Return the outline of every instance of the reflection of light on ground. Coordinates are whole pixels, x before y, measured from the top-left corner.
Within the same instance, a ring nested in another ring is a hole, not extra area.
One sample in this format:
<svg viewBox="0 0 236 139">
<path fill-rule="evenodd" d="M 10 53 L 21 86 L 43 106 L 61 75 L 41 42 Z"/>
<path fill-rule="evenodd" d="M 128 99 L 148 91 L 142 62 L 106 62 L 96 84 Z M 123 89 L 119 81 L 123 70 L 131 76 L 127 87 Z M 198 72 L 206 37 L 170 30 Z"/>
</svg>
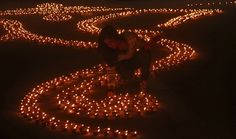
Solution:
<svg viewBox="0 0 236 139">
<path fill-rule="evenodd" d="M 139 136 L 138 131 L 133 131 L 114 129 L 111 127 L 95 127 L 89 126 L 84 123 L 75 123 L 68 120 L 61 120 L 55 116 L 47 113 L 39 105 L 41 95 L 45 95 L 53 91 L 57 93 L 55 97 L 57 101 L 57 105 L 67 113 L 76 115 L 77 116 L 84 116 L 88 118 L 106 118 L 110 119 L 121 118 L 125 118 L 145 115 L 147 113 L 157 111 L 159 106 L 157 99 L 146 92 L 139 92 L 134 95 L 131 95 L 127 92 L 119 94 L 115 92 L 109 93 L 107 97 L 100 101 L 93 100 L 89 96 L 94 93 L 96 93 L 95 86 L 109 86 L 109 74 L 106 70 L 107 65 L 98 65 L 88 69 L 84 69 L 68 75 L 64 75 L 48 81 L 41 84 L 32 89 L 24 98 L 21 102 L 20 107 L 20 114 L 24 117 L 28 119 L 44 125 L 50 128 L 58 130 L 64 130 L 88 136 L 128 137 L 135 137 Z M 79 6 L 73 6 L 65 7 L 61 4 L 51 3 L 45 3 L 36 6 L 36 8 L 19 9 L 15 10 L 9 10 L 0 12 L 0 25 L 5 30 L 5 34 L 0 36 L 0 41 L 12 41 L 17 39 L 35 42 L 42 44 L 47 44 L 59 46 L 83 48 L 97 48 L 97 43 L 93 42 L 78 40 L 68 40 L 39 35 L 31 32 L 25 29 L 20 21 L 7 19 L 8 16 L 39 15 L 43 15 L 43 19 L 52 22 L 60 22 L 69 20 L 73 18 L 73 14 L 80 14 L 84 16 L 91 15 L 96 12 L 111 12 L 111 13 L 86 19 L 78 22 L 77 27 L 78 31 L 88 32 L 92 34 L 98 34 L 101 29 L 97 26 L 108 20 L 122 18 L 129 16 L 135 16 L 145 14 L 177 13 L 184 14 L 171 19 L 165 23 L 156 25 L 156 30 L 130 29 L 130 31 L 136 32 L 140 37 L 147 41 L 149 41 L 151 37 L 161 34 L 161 29 L 175 27 L 182 24 L 187 21 L 199 18 L 203 16 L 213 16 L 211 15 L 222 13 L 222 11 L 218 9 L 206 9 L 202 10 L 188 9 L 144 9 L 122 8 L 93 7 Z M 151 71 L 155 72 L 168 69 L 194 57 L 196 52 L 189 45 L 162 38 L 160 47 L 165 47 L 169 49 L 170 54 L 164 58 L 155 60 L 151 66 Z M 116 81 L 116 85 L 118 85 L 119 79 L 118 74 L 114 73 L 113 75 Z M 124 31 L 124 29 L 117 29 L 120 33 Z"/>
</svg>

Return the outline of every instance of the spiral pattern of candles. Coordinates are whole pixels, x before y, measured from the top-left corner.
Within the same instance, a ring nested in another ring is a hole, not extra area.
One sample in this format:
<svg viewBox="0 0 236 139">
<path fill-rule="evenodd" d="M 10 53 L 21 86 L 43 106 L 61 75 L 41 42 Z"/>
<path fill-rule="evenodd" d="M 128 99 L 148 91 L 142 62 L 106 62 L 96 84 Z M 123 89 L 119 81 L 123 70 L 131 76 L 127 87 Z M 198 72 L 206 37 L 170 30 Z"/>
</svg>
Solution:
<svg viewBox="0 0 236 139">
<path fill-rule="evenodd" d="M 118 92 L 109 93 L 104 99 L 99 101 L 89 97 L 96 92 L 96 87 L 100 86 L 109 87 L 109 74 L 106 69 L 107 65 L 100 64 L 91 68 L 80 70 L 74 73 L 67 75 L 63 75 L 54 79 L 45 82 L 34 87 L 21 101 L 19 109 L 20 115 L 26 119 L 30 120 L 56 130 L 72 132 L 86 136 L 127 137 L 140 137 L 139 131 L 122 130 L 111 127 L 105 127 L 99 126 L 95 127 L 88 125 L 82 121 L 78 123 L 63 119 L 58 118 L 57 116 L 47 112 L 39 105 L 42 96 L 51 94 L 52 98 L 54 98 L 57 106 L 66 113 L 81 117 L 85 117 L 93 119 L 106 119 L 129 118 L 140 116 L 157 111 L 159 106 L 157 98 L 148 94 L 148 92 L 131 93 L 127 92 L 116 93 Z M 83 16 L 92 15 L 99 12 L 105 14 L 82 20 L 77 23 L 77 30 L 80 32 L 86 32 L 97 35 L 102 29 L 98 26 L 109 20 L 146 14 L 158 14 L 167 13 L 172 14 L 177 13 L 181 15 L 171 19 L 164 23 L 155 25 L 156 30 L 129 29 L 134 32 L 140 37 L 147 41 L 153 36 L 162 34 L 160 29 L 176 27 L 190 20 L 193 20 L 205 16 L 210 16 L 224 12 L 219 9 L 168 9 L 164 8 L 160 9 L 146 9 L 124 8 L 91 7 L 85 6 L 72 6 L 66 7 L 61 4 L 51 3 L 38 4 L 35 8 L 23 8 L 12 10 L 0 11 L 0 25 L 5 30 L 5 34 L 0 37 L 0 41 L 12 41 L 16 40 L 29 41 L 36 43 L 58 46 L 82 48 L 97 48 L 97 42 L 76 40 L 66 40 L 62 38 L 56 38 L 40 35 L 33 33 L 26 29 L 20 21 L 9 19 L 6 17 L 13 16 L 36 15 L 43 15 L 43 20 L 50 22 L 64 22 L 73 18 L 73 14 L 80 14 Z M 161 38 L 161 46 L 166 47 L 169 51 L 169 55 L 163 58 L 155 60 L 151 65 L 151 71 L 156 72 L 170 68 L 194 57 L 195 52 L 189 45 L 164 38 Z M 119 74 L 113 73 L 116 82 L 114 87 L 119 86 Z M 119 34 L 126 30 L 118 29 Z M 138 76 L 140 71 L 136 71 L 135 75 Z"/>
</svg>

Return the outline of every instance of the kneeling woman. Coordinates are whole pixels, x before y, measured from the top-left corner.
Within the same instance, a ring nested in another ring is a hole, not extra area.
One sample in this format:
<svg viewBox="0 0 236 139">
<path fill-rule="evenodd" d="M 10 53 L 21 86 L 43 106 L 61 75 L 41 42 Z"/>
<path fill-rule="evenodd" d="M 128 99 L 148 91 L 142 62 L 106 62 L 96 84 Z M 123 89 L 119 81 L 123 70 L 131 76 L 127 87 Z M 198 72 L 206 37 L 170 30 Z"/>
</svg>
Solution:
<svg viewBox="0 0 236 139">
<path fill-rule="evenodd" d="M 141 68 L 141 72 L 142 72 L 141 76 L 140 89 L 144 91 L 146 89 L 147 83 L 148 78 L 150 73 L 150 65 L 151 57 L 150 50 L 148 49 L 150 44 L 146 42 L 140 38 L 135 33 L 131 32 L 125 32 L 121 34 L 119 34 L 113 26 L 105 26 L 101 31 L 99 35 L 98 46 L 99 44 L 98 49 L 100 53 L 101 53 L 105 61 L 110 67 L 114 67 L 123 80 L 127 80 L 133 78 L 135 70 L 139 68 Z"/>
</svg>

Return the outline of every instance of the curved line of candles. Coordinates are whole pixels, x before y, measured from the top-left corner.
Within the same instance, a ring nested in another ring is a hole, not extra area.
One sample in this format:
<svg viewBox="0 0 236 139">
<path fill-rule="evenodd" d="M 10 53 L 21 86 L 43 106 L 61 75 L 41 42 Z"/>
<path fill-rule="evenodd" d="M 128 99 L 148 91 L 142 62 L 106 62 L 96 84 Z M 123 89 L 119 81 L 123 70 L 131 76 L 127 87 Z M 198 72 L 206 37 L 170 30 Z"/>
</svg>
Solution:
<svg viewBox="0 0 236 139">
<path fill-rule="evenodd" d="M 143 92 L 141 92 L 133 96 L 128 94 L 122 95 L 112 95 L 105 99 L 99 102 L 97 102 L 88 98 L 88 95 L 96 91 L 92 87 L 98 83 L 108 85 L 106 84 L 107 76 L 106 70 L 106 65 L 98 65 L 90 69 L 86 69 L 73 73 L 68 76 L 62 76 L 46 82 L 39 85 L 26 95 L 22 101 L 20 107 L 20 113 L 25 117 L 31 120 L 47 126 L 47 127 L 59 130 L 64 130 L 68 131 L 73 132 L 87 136 L 107 136 L 111 137 L 116 136 L 126 137 L 133 136 L 138 136 L 138 131 L 133 131 L 113 129 L 109 127 L 103 128 L 101 126 L 95 127 L 87 126 L 83 123 L 75 123 L 68 120 L 60 120 L 54 116 L 51 116 L 45 112 L 38 106 L 39 100 L 41 95 L 45 94 L 50 93 L 51 89 L 59 88 L 69 86 L 69 87 L 61 91 L 61 93 L 57 95 L 57 99 L 58 105 L 69 113 L 75 113 L 78 115 L 85 113 L 85 115 L 89 115 L 90 118 L 107 118 L 112 119 L 115 117 L 130 117 L 139 115 L 143 115 L 148 112 L 152 112 L 158 110 L 158 102 L 156 98 Z M 168 56 L 160 60 L 157 60 L 153 65 L 153 70 L 165 69 L 178 64 L 192 57 L 195 52 L 190 47 L 186 47 L 184 44 L 180 44 L 169 40 L 163 39 L 162 44 L 168 48 L 169 48 L 172 53 Z M 69 94 L 73 99 L 67 99 Z M 77 82 L 82 79 L 82 82 L 78 84 Z"/>
<path fill-rule="evenodd" d="M 57 99 L 57 105 L 68 113 L 71 113 L 91 118 L 106 118 L 111 119 L 120 117 L 123 118 L 137 116 L 141 116 L 149 112 L 154 112 L 158 109 L 159 104 L 156 98 L 144 92 L 140 92 L 134 95 L 130 95 L 129 93 L 113 94 L 107 95 L 109 96 L 99 102 L 88 97 L 97 91 L 95 89 L 96 85 L 105 86 L 109 86 L 109 78 L 110 74 L 106 70 L 107 65 L 98 65 L 91 68 L 78 71 L 69 75 L 64 75 L 38 85 L 23 98 L 20 105 L 20 113 L 23 117 L 57 130 L 65 130 L 88 136 L 129 137 L 136 137 L 139 135 L 136 131 L 120 130 L 107 127 L 91 127 L 82 123 L 71 122 L 68 120 L 62 120 L 42 110 L 39 104 L 42 96 L 57 90 L 56 101 Z M 58 22 L 68 20 L 72 18 L 71 14 L 77 13 L 84 14 L 96 12 L 117 11 L 122 11 L 122 12 L 99 16 L 78 22 L 77 26 L 79 31 L 89 32 L 97 35 L 100 29 L 97 25 L 109 20 L 122 17 L 144 14 L 171 13 L 184 13 L 184 15 L 179 16 L 170 20 L 163 24 L 158 25 L 159 28 L 174 27 L 187 21 L 198 18 L 202 16 L 212 15 L 216 13 L 220 13 L 223 11 L 216 9 L 217 10 L 205 9 L 201 10 L 181 9 L 145 9 L 135 10 L 131 8 L 117 8 L 95 7 L 86 7 L 82 6 L 66 7 L 60 4 L 50 3 L 44 3 L 46 4 L 41 4 L 34 8 L 11 10 L 0 12 L 0 16 L 18 15 L 39 14 L 44 15 L 43 19 L 45 20 Z M 17 39 L 33 41 L 42 44 L 48 44 L 64 46 L 68 47 L 71 46 L 79 48 L 97 48 L 97 43 L 95 42 L 72 40 L 66 40 L 59 38 L 48 37 L 32 33 L 24 28 L 22 24 L 16 20 L 0 19 L 0 24 L 5 29 L 6 34 L 0 37 L 0 41 L 8 41 Z M 177 65 L 194 57 L 195 52 L 189 45 L 165 39 L 161 39 L 161 45 L 169 49 L 170 51 L 169 55 L 161 59 L 156 59 L 151 65 L 151 71 L 161 71 Z M 147 41 L 153 36 L 161 33 L 156 31 L 136 29 L 129 30 L 134 31 Z M 117 73 L 113 73 L 113 76 L 118 86 L 119 78 Z M 124 31 L 124 28 L 117 31 L 120 33 Z M 134 74 L 139 75 L 138 71 Z"/>
<path fill-rule="evenodd" d="M 159 28 L 164 28 L 175 27 L 178 25 L 182 24 L 187 21 L 192 20 L 193 20 L 202 16 L 208 16 L 219 13 L 221 13 L 224 11 L 217 9 L 214 10 L 210 9 L 197 10 L 185 9 L 168 9 L 162 8 L 164 9 L 148 9 L 132 10 L 114 13 L 112 13 L 105 15 L 98 16 L 84 20 L 78 22 L 77 25 L 78 30 L 84 32 L 88 32 L 92 34 L 98 34 L 101 30 L 100 26 L 99 28 L 98 26 L 106 21 L 114 19 L 126 17 L 130 16 L 134 16 L 146 14 L 152 14 L 169 13 L 173 13 L 171 14 L 178 13 L 185 13 L 185 14 L 171 19 L 165 23 L 156 25 Z M 142 38 L 146 40 L 150 40 L 150 37 L 160 34 L 160 32 L 159 31 L 155 31 L 147 30 L 143 31 L 140 29 L 133 29 L 129 31 L 132 31 L 136 33 Z M 124 31 L 124 29 L 121 29 L 117 31 L 120 33 Z"/>
<path fill-rule="evenodd" d="M 73 17 L 69 14 L 77 14 L 86 15 L 101 12 L 113 11 L 117 11 L 130 10 L 134 8 L 108 8 L 103 6 L 97 7 L 79 6 L 68 6 L 66 7 L 62 5 L 64 4 L 52 3 L 42 3 L 44 4 L 39 4 L 34 8 L 21 8 L 14 10 L 12 10 L 0 11 L 0 16 L 25 15 L 32 15 L 36 14 L 43 15 L 43 19 L 47 21 L 57 22 L 62 21 L 66 21 L 71 19 Z"/>
<path fill-rule="evenodd" d="M 59 38 L 55 38 L 46 36 L 38 35 L 30 32 L 23 28 L 23 27 L 22 23 L 16 20 L 13 20 L 3 19 L 1 20 L 0 21 L 0 25 L 2 25 L 6 31 L 7 32 L 6 34 L 1 36 L 0 39 L 0 41 L 9 41 L 18 39 L 31 41 L 36 42 L 42 44 L 46 44 L 57 45 L 62 46 L 69 47 L 86 48 L 96 48 L 98 43 L 87 41 L 88 42 L 76 40 L 67 40 Z"/>
</svg>

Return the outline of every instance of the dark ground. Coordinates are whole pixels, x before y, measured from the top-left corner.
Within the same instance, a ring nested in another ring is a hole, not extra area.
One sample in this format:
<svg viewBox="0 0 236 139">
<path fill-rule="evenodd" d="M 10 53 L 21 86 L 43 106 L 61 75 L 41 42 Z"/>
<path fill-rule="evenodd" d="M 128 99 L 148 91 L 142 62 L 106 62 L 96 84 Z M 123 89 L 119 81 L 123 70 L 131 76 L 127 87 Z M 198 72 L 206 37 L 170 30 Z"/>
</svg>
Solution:
<svg viewBox="0 0 236 139">
<path fill-rule="evenodd" d="M 235 108 L 234 102 L 235 84 L 234 80 L 236 48 L 235 34 L 236 30 L 236 6 L 232 7 L 227 7 L 224 14 L 204 18 L 184 24 L 175 29 L 165 31 L 166 37 L 177 41 L 188 43 L 192 45 L 199 55 L 197 59 L 185 63 L 171 70 L 163 72 L 159 72 L 156 79 L 150 79 L 149 86 L 152 95 L 157 96 L 160 102 L 161 108 L 157 113 L 143 119 L 131 119 L 129 123 L 123 122 L 122 127 L 138 128 L 145 134 L 144 138 L 171 139 L 234 139 L 233 132 L 235 129 L 235 122 L 233 115 Z M 77 70 L 94 65 L 100 62 L 99 57 L 95 50 L 80 50 L 76 49 L 50 46 L 46 47 L 33 43 L 22 41 L 14 41 L 5 43 L 0 42 L 0 79 L 1 83 L 0 114 L 0 133 L 1 139 L 14 139 L 23 138 L 28 139 L 44 138 L 67 139 L 80 137 L 67 133 L 63 133 L 53 132 L 36 124 L 32 124 L 16 116 L 16 113 L 20 101 L 26 93 L 36 85 L 60 75 L 70 73 Z M 84 37 L 84 35 L 79 35 L 75 33 L 69 34 L 65 24 L 54 25 L 50 28 L 51 25 L 41 20 L 31 20 L 39 17 L 24 17 L 20 18 L 15 18 L 23 22 L 28 29 L 40 34 L 45 34 L 50 36 L 59 35 L 55 37 L 67 37 L 73 39 L 77 37 Z M 29 2 L 22 2 L 20 3 L 8 1 L 0 5 L 1 9 L 12 9 L 23 6 L 36 5 Z M 77 23 L 76 18 L 70 24 Z M 121 3 L 116 4 L 110 4 L 115 7 Z M 0 26 L 0 34 L 2 34 L 2 29 Z M 59 26 L 61 31 L 57 33 Z"/>
</svg>

